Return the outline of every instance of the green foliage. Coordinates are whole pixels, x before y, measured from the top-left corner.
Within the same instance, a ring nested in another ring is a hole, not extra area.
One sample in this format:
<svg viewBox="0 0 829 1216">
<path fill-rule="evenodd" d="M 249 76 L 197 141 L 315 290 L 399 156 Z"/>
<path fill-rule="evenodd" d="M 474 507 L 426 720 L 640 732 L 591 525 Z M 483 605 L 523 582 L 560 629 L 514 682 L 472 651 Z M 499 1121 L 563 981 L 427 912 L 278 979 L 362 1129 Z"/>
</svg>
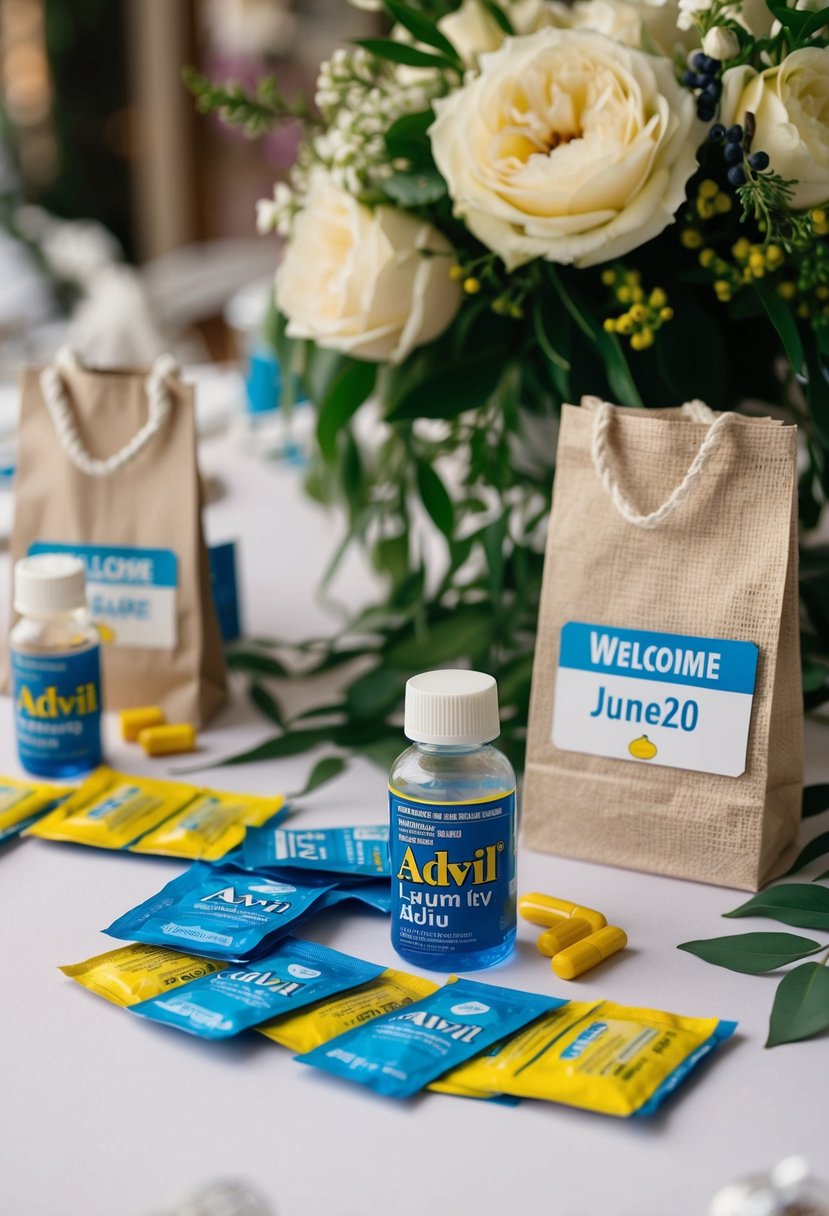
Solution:
<svg viewBox="0 0 829 1216">
<path fill-rule="evenodd" d="M 746 974 L 761 974 L 799 960 L 822 949 L 821 943 L 792 934 L 771 932 L 727 936 L 681 943 L 678 948 L 694 955 L 705 961 L 724 968 Z"/>
<path fill-rule="evenodd" d="M 216 85 L 207 77 L 190 67 L 182 69 L 183 81 L 194 97 L 197 110 L 203 114 L 217 113 L 228 125 L 241 127 L 247 137 L 253 139 L 264 135 L 282 121 L 297 120 L 313 126 L 319 122 L 303 98 L 293 102 L 287 101 L 275 77 L 262 78 L 252 93 L 239 84 L 224 86 Z"/>
<path fill-rule="evenodd" d="M 766 1047 L 807 1039 L 829 1029 L 829 971 L 824 963 L 807 963 L 794 969 L 785 976 L 778 987 L 771 1015 L 769 1034 Z"/>
<path fill-rule="evenodd" d="M 793 883 L 774 886 L 759 893 L 738 908 L 724 915 L 728 917 L 765 917 L 798 927 L 823 930 L 829 930 L 829 889 L 806 884 Z"/>
</svg>

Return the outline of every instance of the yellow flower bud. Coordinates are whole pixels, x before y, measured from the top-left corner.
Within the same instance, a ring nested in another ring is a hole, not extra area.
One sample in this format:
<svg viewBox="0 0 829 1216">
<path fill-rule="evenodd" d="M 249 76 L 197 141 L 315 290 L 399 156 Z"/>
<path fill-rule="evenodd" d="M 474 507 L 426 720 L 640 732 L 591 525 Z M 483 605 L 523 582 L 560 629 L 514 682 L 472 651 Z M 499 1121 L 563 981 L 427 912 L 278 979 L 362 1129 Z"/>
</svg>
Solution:
<svg viewBox="0 0 829 1216">
<path fill-rule="evenodd" d="M 662 288 L 655 288 L 651 293 L 649 299 L 649 303 L 652 308 L 658 309 L 664 307 L 667 302 L 667 294 Z"/>
<path fill-rule="evenodd" d="M 783 251 L 779 246 L 771 245 L 766 248 L 765 253 L 766 263 L 769 268 L 775 268 L 782 264 L 785 256 Z"/>
<path fill-rule="evenodd" d="M 620 334 L 630 334 L 633 328 L 633 323 L 629 314 L 622 314 L 616 321 L 616 332 Z"/>
<path fill-rule="evenodd" d="M 452 281 L 460 281 L 464 276 L 465 272 L 462 266 L 455 264 L 449 269 L 449 276 Z"/>
<path fill-rule="evenodd" d="M 477 294 L 481 289 L 481 281 L 474 277 L 469 277 L 464 280 L 463 287 L 464 292 L 470 295 Z"/>
<path fill-rule="evenodd" d="M 715 250 L 709 247 L 702 250 L 699 255 L 699 264 L 705 268 L 711 267 L 716 255 Z"/>
<path fill-rule="evenodd" d="M 717 194 L 719 189 L 717 183 L 711 179 L 705 179 L 700 183 L 698 191 L 699 196 L 704 199 L 713 199 Z"/>
<path fill-rule="evenodd" d="M 629 303 L 631 299 L 631 291 L 629 287 L 623 286 L 617 289 L 616 294 L 617 299 L 622 303 L 625 304 Z"/>
<path fill-rule="evenodd" d="M 718 214 L 724 214 L 729 212 L 733 205 L 731 196 L 723 192 L 719 192 L 714 201 L 716 210 Z"/>
<path fill-rule="evenodd" d="M 648 316 L 648 310 L 643 304 L 637 303 L 632 306 L 630 310 L 630 316 L 633 321 L 638 324 L 646 320 Z"/>
<path fill-rule="evenodd" d="M 742 261 L 748 258 L 751 251 L 751 244 L 747 238 L 743 237 L 736 242 L 732 248 L 732 255 L 738 260 Z"/>
<path fill-rule="evenodd" d="M 614 284 L 616 277 L 615 271 L 609 268 L 602 272 L 601 279 L 602 283 L 607 286 L 611 286 Z"/>
<path fill-rule="evenodd" d="M 794 282 L 789 281 L 785 281 L 778 284 L 777 288 L 777 292 L 784 300 L 790 300 L 794 298 L 796 294 L 796 286 Z"/>
<path fill-rule="evenodd" d="M 612 333 L 616 332 L 616 321 L 612 318 L 606 318 L 603 323 L 603 329 L 608 333 Z"/>
<path fill-rule="evenodd" d="M 633 349 L 639 351 L 646 349 L 654 344 L 654 335 L 652 329 L 646 328 L 632 335 L 630 341 Z"/>
<path fill-rule="evenodd" d="M 675 314 L 673 308 L 669 307 L 662 307 L 659 312 L 659 317 L 661 321 L 666 322 L 672 320 Z"/>
<path fill-rule="evenodd" d="M 689 249 L 698 249 L 703 243 L 703 238 L 702 234 L 699 230 L 692 228 L 688 228 L 682 231 L 680 239 L 683 246 Z"/>
</svg>

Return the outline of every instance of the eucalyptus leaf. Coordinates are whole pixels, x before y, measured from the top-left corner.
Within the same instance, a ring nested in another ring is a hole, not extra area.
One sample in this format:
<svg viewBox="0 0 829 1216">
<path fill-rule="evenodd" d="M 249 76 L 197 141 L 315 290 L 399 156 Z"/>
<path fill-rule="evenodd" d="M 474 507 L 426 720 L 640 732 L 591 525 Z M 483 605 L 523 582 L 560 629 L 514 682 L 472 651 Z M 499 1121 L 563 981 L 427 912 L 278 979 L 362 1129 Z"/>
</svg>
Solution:
<svg viewBox="0 0 829 1216">
<path fill-rule="evenodd" d="M 429 464 L 420 460 L 417 465 L 417 478 L 418 490 L 425 509 L 435 525 L 447 538 L 451 538 L 454 530 L 454 508 L 449 494 L 439 476 Z"/>
<path fill-rule="evenodd" d="M 808 884 L 797 883 L 774 886 L 754 896 L 744 904 L 724 915 L 731 918 L 746 917 L 765 917 L 798 927 L 829 930 L 829 889 Z"/>
<path fill-rule="evenodd" d="M 562 278 L 549 264 L 545 270 L 561 301 L 578 327 L 596 349 L 601 357 L 611 390 L 622 405 L 633 407 L 642 407 L 643 403 L 620 344 L 615 335 L 606 333 L 601 325 L 580 301 L 572 288 L 565 288 Z"/>
<path fill-rule="evenodd" d="M 284 731 L 286 724 L 285 716 L 276 698 L 263 685 L 253 681 L 248 690 L 251 701 L 261 712 Z"/>
<path fill-rule="evenodd" d="M 371 394 L 376 380 L 376 366 L 372 363 L 355 360 L 346 366 L 334 383 L 320 405 L 317 426 L 317 438 L 320 449 L 327 460 L 332 461 L 336 454 L 337 438 L 342 428 Z"/>
<path fill-rule="evenodd" d="M 777 989 L 771 1015 L 768 1039 L 765 1046 L 770 1047 L 809 1038 L 829 1029 L 829 970 L 821 963 L 811 962 L 795 968 L 784 976 Z"/>
<path fill-rule="evenodd" d="M 457 70 L 457 61 L 446 56 L 420 50 L 408 44 L 390 39 L 367 38 L 356 40 L 356 45 L 360 46 L 376 57 L 407 66 Z"/>
<path fill-rule="evenodd" d="M 290 676 L 289 672 L 285 665 L 272 654 L 263 654 L 251 651 L 230 651 L 226 656 L 226 665 L 232 670 L 253 674 L 264 675 L 278 678 Z"/>
<path fill-rule="evenodd" d="M 805 845 L 798 855 L 791 867 L 785 873 L 784 877 L 797 872 L 814 860 L 829 854 L 829 831 L 819 835 Z"/>
<path fill-rule="evenodd" d="M 430 205 L 445 197 L 447 193 L 447 186 L 445 180 L 437 169 L 431 166 L 418 169 L 398 172 L 382 181 L 382 188 L 385 194 L 403 207 L 413 209 Z M 440 254 L 447 257 L 446 272 L 448 276 L 450 264 L 447 255 Z"/>
<path fill-rule="evenodd" d="M 802 817 L 807 818 L 815 816 L 829 810 L 829 784 L 817 784 L 803 789 L 802 812 Z"/>
<path fill-rule="evenodd" d="M 752 285 L 781 341 L 793 372 L 798 375 L 803 368 L 804 358 L 804 349 L 792 309 L 788 303 L 776 292 L 755 280 Z"/>
<path fill-rule="evenodd" d="M 382 662 L 377 666 L 359 677 L 346 690 L 346 705 L 348 713 L 355 718 L 360 719 L 383 716 L 402 702 L 406 676 Z"/>
<path fill-rule="evenodd" d="M 799 960 L 824 948 L 818 942 L 792 934 L 773 932 L 757 932 L 690 941 L 680 944 L 677 948 L 692 954 L 709 963 L 746 974 L 760 974 Z"/>
<path fill-rule="evenodd" d="M 347 761 L 341 757 L 331 756 L 324 757 L 315 764 L 303 788 L 299 791 L 288 796 L 287 801 L 293 802 L 308 795 L 342 774 L 347 768 Z"/>
</svg>

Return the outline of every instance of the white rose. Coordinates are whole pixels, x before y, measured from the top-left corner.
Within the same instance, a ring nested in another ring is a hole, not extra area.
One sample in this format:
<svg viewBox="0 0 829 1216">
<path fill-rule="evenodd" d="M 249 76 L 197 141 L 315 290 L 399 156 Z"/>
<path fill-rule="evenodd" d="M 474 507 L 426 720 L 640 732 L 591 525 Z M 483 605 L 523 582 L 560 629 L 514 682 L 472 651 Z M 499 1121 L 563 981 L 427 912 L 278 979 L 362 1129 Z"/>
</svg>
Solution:
<svg viewBox="0 0 829 1216">
<path fill-rule="evenodd" d="M 551 0 L 548 10 L 550 22 L 560 28 L 587 29 L 603 34 L 625 45 L 639 49 L 655 50 L 667 56 L 690 49 L 698 43 L 696 32 L 690 35 L 679 30 L 677 23 L 679 12 L 678 0 L 666 0 L 662 3 L 652 3 L 646 0 L 577 0 L 572 4 L 566 4 L 561 0 Z"/>
<path fill-rule="evenodd" d="M 438 20 L 438 28 L 450 41 L 466 66 L 472 67 L 476 65 L 481 54 L 497 50 L 505 40 L 504 31 L 481 0 L 463 0 L 460 8 Z M 516 34 L 528 34 L 550 23 L 549 7 L 545 0 L 518 0 L 504 9 Z"/>
<path fill-rule="evenodd" d="M 488 248 L 500 255 L 509 271 L 539 256 L 553 262 L 589 266 L 626 253 L 661 233 L 685 198 L 686 182 L 696 169 L 695 152 L 701 138 L 691 95 L 677 84 L 670 61 L 627 48 L 593 32 L 547 29 L 526 37 L 508 40 L 499 51 L 483 57 L 480 76 L 435 105 L 437 119 L 430 129 L 434 159 L 447 182 L 456 213 Z"/>
<path fill-rule="evenodd" d="M 772 169 L 784 179 L 794 181 L 792 203 L 795 210 L 816 207 L 829 200 L 829 47 L 823 48 L 803 48 L 792 53 L 779 65 L 760 73 L 747 66 L 728 69 L 723 78 L 722 123 L 744 125 L 747 111 L 755 115 L 756 131 L 753 141 L 754 150 L 768 152 Z"/>
<path fill-rule="evenodd" d="M 702 49 L 705 54 L 721 62 L 736 57 L 739 52 L 740 43 L 734 31 L 723 26 L 717 26 L 708 30 L 703 39 Z"/>
<path fill-rule="evenodd" d="M 449 276 L 455 253 L 446 238 L 433 226 L 392 207 L 367 208 L 333 184 L 327 174 L 318 170 L 312 177 L 305 204 L 294 220 L 293 231 L 276 276 L 277 307 L 289 318 L 288 336 L 309 339 L 359 359 L 400 363 L 413 349 L 434 339 L 450 324 L 460 305 L 461 289 Z"/>
</svg>

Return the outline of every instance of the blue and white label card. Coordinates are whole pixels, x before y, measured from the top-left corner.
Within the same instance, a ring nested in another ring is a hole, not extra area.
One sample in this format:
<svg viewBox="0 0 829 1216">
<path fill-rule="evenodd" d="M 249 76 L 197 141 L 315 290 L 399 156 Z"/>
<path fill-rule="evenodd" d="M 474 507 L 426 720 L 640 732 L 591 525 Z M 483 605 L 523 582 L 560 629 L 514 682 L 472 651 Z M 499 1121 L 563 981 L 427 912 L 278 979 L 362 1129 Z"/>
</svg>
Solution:
<svg viewBox="0 0 829 1216">
<path fill-rule="evenodd" d="M 744 772 L 759 649 L 754 643 L 569 622 L 562 627 L 551 740 L 562 750 L 737 777 Z"/>
<path fill-rule="evenodd" d="M 91 617 L 101 633 L 102 641 L 111 645 L 169 651 L 175 649 L 177 642 L 177 555 L 171 550 L 134 547 L 116 547 L 46 542 L 37 542 L 29 547 L 29 555 L 41 553 L 66 553 L 80 558 L 86 565 L 87 600 Z"/>
</svg>

